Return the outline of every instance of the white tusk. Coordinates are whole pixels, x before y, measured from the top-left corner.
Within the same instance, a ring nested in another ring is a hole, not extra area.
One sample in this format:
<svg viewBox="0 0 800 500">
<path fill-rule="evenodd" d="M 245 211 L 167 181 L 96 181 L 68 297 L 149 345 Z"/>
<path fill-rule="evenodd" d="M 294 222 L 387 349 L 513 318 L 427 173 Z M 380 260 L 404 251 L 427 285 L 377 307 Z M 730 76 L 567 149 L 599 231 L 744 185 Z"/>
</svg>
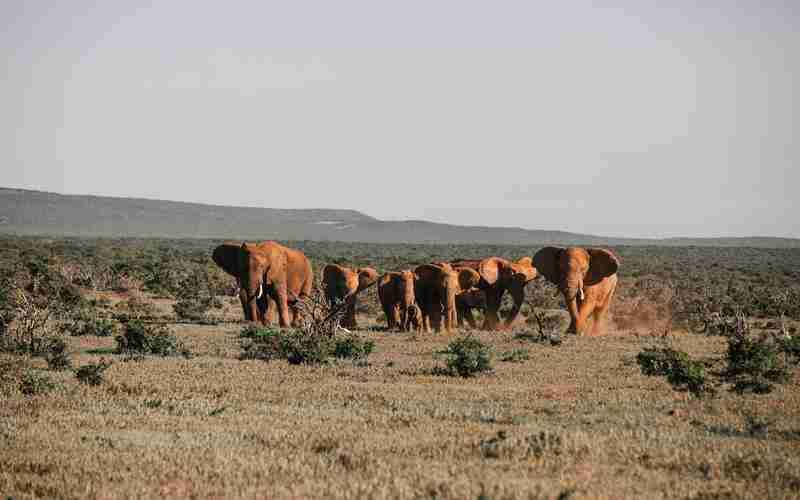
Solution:
<svg viewBox="0 0 800 500">
<path fill-rule="evenodd" d="M 584 295 L 584 291 L 582 287 L 580 289 L 579 287 L 579 292 L 578 294 L 581 301 L 583 301 L 585 296 Z"/>
<path fill-rule="evenodd" d="M 263 293 L 263 284 L 260 284 L 259 287 L 258 296 L 257 294 L 257 299 L 259 299 L 262 297 Z"/>
</svg>

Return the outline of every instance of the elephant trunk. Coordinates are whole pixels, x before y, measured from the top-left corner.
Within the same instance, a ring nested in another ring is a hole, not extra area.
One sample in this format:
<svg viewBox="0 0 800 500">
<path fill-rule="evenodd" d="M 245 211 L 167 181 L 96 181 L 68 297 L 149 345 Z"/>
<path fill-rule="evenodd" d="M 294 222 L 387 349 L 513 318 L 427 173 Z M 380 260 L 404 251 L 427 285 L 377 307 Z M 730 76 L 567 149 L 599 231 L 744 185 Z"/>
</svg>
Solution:
<svg viewBox="0 0 800 500">
<path fill-rule="evenodd" d="M 564 294 L 567 301 L 575 300 L 577 298 L 582 301 L 585 299 L 583 281 L 581 277 L 569 277 L 563 281 L 560 288 Z"/>
<path fill-rule="evenodd" d="M 570 326 L 568 330 L 569 333 L 578 333 L 577 325 L 579 314 L 578 309 L 577 298 L 573 296 L 571 299 L 567 299 L 567 306 L 571 318 L 571 322 Z"/>
</svg>

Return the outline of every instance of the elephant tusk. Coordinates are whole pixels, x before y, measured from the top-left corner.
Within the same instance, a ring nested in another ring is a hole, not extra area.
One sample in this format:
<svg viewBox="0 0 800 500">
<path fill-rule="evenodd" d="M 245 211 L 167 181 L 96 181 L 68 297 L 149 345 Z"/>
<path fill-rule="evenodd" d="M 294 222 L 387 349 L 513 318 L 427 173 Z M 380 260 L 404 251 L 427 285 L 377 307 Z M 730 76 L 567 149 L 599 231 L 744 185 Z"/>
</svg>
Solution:
<svg viewBox="0 0 800 500">
<path fill-rule="evenodd" d="M 583 287 L 579 288 L 578 293 L 580 300 L 583 301 L 585 297 Z"/>
<path fill-rule="evenodd" d="M 263 284 L 260 284 L 259 287 L 258 296 L 257 294 L 257 299 L 259 299 L 262 297 L 263 293 Z"/>
</svg>

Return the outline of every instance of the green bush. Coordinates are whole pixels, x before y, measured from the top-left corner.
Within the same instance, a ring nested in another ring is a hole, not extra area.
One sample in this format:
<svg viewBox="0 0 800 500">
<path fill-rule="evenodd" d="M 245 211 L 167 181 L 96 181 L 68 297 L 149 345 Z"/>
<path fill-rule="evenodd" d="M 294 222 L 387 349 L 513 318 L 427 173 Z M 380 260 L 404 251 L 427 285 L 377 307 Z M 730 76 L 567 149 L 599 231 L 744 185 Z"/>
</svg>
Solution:
<svg viewBox="0 0 800 500">
<path fill-rule="evenodd" d="M 774 383 L 787 383 L 791 378 L 791 373 L 787 367 L 780 343 L 772 342 L 767 338 L 755 339 L 745 331 L 740 331 L 728 338 L 727 363 L 726 376 L 734 382 L 734 390 L 738 392 L 752 392 L 760 394 L 768 393 L 772 391 Z"/>
<path fill-rule="evenodd" d="M 646 348 L 637 355 L 637 361 L 643 374 L 649 376 L 666 376 L 668 382 L 677 390 L 687 390 L 697 396 L 709 390 L 706 381 L 705 369 L 701 363 L 690 359 L 687 353 L 669 348 Z"/>
<path fill-rule="evenodd" d="M 373 351 L 375 347 L 375 343 L 371 340 L 365 340 L 356 335 L 351 335 L 342 339 L 337 339 L 334 344 L 333 355 L 337 358 L 353 359 L 355 361 L 365 360 Z"/>
<path fill-rule="evenodd" d="M 530 358 L 529 350 L 524 348 L 516 348 L 512 350 L 505 352 L 501 355 L 500 360 L 504 362 L 509 362 L 520 363 L 529 360 Z"/>
<path fill-rule="evenodd" d="M 56 387 L 56 386 L 47 375 L 37 370 L 29 369 L 23 375 L 20 384 L 20 391 L 25 395 L 35 395 L 48 393 Z"/>
<path fill-rule="evenodd" d="M 71 361 L 67 352 L 67 343 L 62 337 L 53 337 L 50 341 L 48 345 L 44 356 L 49 368 L 52 370 L 65 370 L 71 367 Z"/>
<path fill-rule="evenodd" d="M 281 348 L 283 357 L 291 364 L 322 364 L 327 363 L 332 353 L 335 344 L 333 338 L 320 335 L 310 335 L 298 330 L 287 330 L 281 342 Z"/>
<path fill-rule="evenodd" d="M 83 308 L 78 311 L 68 320 L 63 324 L 62 329 L 71 336 L 95 336 L 106 337 L 113 336 L 116 330 L 114 321 L 110 319 L 99 318 L 94 308 Z"/>
<path fill-rule="evenodd" d="M 75 375 L 79 382 L 85 384 L 95 386 L 100 384 L 104 381 L 103 376 L 104 371 L 110 367 L 113 363 L 102 358 L 98 363 L 90 363 L 82 366 L 75 370 Z"/>
<path fill-rule="evenodd" d="M 169 356 L 182 355 L 187 358 L 190 353 L 175 335 L 163 324 L 147 324 L 139 320 L 132 320 L 124 323 L 123 333 L 115 337 L 117 344 L 116 353 L 137 357 L 150 354 L 161 356 Z"/>
<path fill-rule="evenodd" d="M 786 356 L 787 360 L 795 364 L 800 364 L 800 336 L 795 336 L 791 337 L 777 339 L 779 348 Z"/>
<path fill-rule="evenodd" d="M 484 344 L 474 337 L 468 336 L 453 341 L 449 343 L 448 348 L 440 353 L 447 357 L 446 366 L 448 371 L 452 374 L 456 374 L 462 377 L 470 377 L 482 372 L 490 371 L 492 369 L 491 364 L 491 346 Z"/>
<path fill-rule="evenodd" d="M 241 330 L 239 335 L 242 339 L 240 359 L 257 359 L 268 361 L 279 359 L 284 359 L 293 364 L 326 364 L 331 357 L 352 359 L 356 361 L 364 361 L 374 349 L 374 342 L 370 340 L 364 340 L 354 335 L 339 339 L 323 335 L 314 335 L 298 330 L 294 330 L 248 325 Z"/>
</svg>

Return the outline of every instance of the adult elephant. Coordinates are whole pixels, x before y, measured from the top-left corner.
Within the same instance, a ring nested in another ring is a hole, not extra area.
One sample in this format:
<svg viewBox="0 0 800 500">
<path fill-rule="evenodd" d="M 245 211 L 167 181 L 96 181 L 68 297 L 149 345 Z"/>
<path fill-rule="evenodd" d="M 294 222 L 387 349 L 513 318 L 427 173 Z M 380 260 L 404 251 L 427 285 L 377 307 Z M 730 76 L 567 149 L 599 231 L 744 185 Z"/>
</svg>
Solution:
<svg viewBox="0 0 800 500">
<path fill-rule="evenodd" d="M 398 329 L 402 331 L 409 331 L 416 328 L 414 322 L 421 322 L 421 312 L 416 304 L 415 289 L 416 275 L 411 271 L 407 270 L 400 272 L 389 272 L 384 274 L 378 282 L 378 294 L 387 322 L 388 330 Z"/>
<path fill-rule="evenodd" d="M 437 332 L 443 329 L 449 332 L 457 327 L 456 295 L 461 291 L 459 283 L 459 275 L 449 263 L 436 263 L 418 266 L 413 272 L 416 277 L 415 288 L 416 299 L 422 313 L 422 330 L 428 332 L 433 328 Z"/>
<path fill-rule="evenodd" d="M 567 332 L 581 334 L 586 330 L 586 323 L 591 315 L 594 320 L 590 335 L 600 335 L 603 330 L 603 322 L 609 309 L 617 283 L 617 273 L 619 266 L 619 260 L 610 250 L 598 248 L 576 248 L 545 247 L 538 251 L 533 258 L 536 267 L 545 278 L 558 286 L 564 297 L 572 320 Z"/>
<path fill-rule="evenodd" d="M 259 313 L 258 301 L 264 296 L 273 300 L 276 306 L 280 327 L 288 327 L 299 318 L 296 306 L 297 301 L 309 295 L 313 286 L 313 273 L 310 261 L 301 251 L 285 247 L 273 241 L 267 241 L 260 243 L 242 243 L 237 254 L 238 262 L 236 269 L 241 286 L 240 298 L 245 310 L 245 317 L 252 321 L 260 321 L 266 325 L 267 316 Z"/>
<path fill-rule="evenodd" d="M 471 268 L 479 273 L 480 279 L 476 286 L 484 292 L 486 304 L 484 322 L 482 328 L 486 330 L 496 330 L 502 328 L 509 328 L 517 318 L 524 300 L 524 287 L 537 276 L 537 270 L 534 266 L 531 257 L 524 257 L 514 262 L 498 257 L 490 257 L 480 260 L 454 260 L 450 264 L 456 268 Z M 499 311 L 503 295 L 507 290 L 515 303 L 505 319 L 505 324 L 501 326 Z"/>
<path fill-rule="evenodd" d="M 257 300 L 257 315 L 255 318 L 251 316 L 251 310 L 248 306 L 247 295 L 245 291 L 241 286 L 241 272 L 239 268 L 239 255 L 241 251 L 241 242 L 227 241 L 213 249 L 212 259 L 218 267 L 228 274 L 236 279 L 238 293 L 242 307 L 244 316 L 247 321 L 255 321 L 267 324 L 273 324 L 276 318 L 276 311 L 277 307 L 274 301 L 270 297 L 263 296 Z"/>
<path fill-rule="evenodd" d="M 474 269 L 467 267 L 453 267 L 453 268 L 458 275 L 459 290 L 456 295 L 456 304 L 458 327 L 463 326 L 465 319 L 471 328 L 475 328 L 477 326 L 474 319 L 473 309 L 485 309 L 486 301 L 484 291 L 477 288 L 480 281 L 480 274 Z"/>
<path fill-rule="evenodd" d="M 323 287 L 326 297 L 330 304 L 347 301 L 346 310 L 341 325 L 346 328 L 357 328 L 356 318 L 357 294 L 374 283 L 379 276 L 375 269 L 368 267 L 354 269 L 334 264 L 328 264 L 323 269 Z"/>
</svg>

